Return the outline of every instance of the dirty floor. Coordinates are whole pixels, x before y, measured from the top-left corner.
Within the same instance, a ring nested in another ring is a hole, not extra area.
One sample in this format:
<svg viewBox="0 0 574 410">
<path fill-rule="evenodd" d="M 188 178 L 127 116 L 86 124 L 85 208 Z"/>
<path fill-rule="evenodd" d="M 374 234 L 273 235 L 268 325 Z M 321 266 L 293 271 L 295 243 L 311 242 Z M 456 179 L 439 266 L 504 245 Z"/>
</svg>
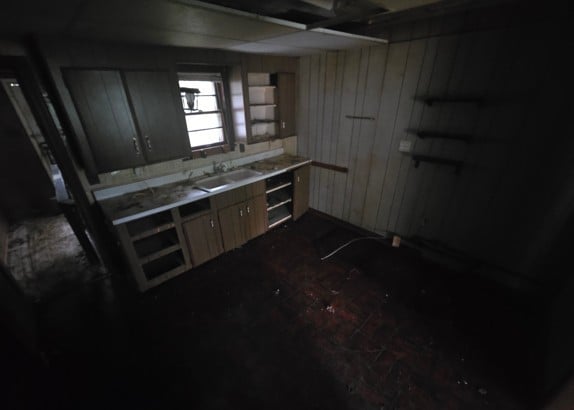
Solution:
<svg viewBox="0 0 574 410">
<path fill-rule="evenodd" d="M 54 216 L 30 218 L 10 226 L 8 237 L 8 252 L 7 259 L 10 272 L 20 287 L 26 295 L 35 300 L 50 298 L 74 288 L 86 282 L 97 279 L 105 275 L 105 271 L 100 267 L 91 265 L 73 231 L 63 214 Z"/>
<path fill-rule="evenodd" d="M 314 214 L 306 214 L 301 220 L 288 224 L 142 295 L 134 293 L 121 275 L 95 282 L 40 305 L 42 342 L 48 367 L 45 371 L 52 387 L 46 388 L 41 402 L 77 408 L 198 409 L 509 409 L 528 408 L 520 364 L 525 360 L 518 341 L 525 320 L 518 300 L 490 283 L 422 262 L 414 251 L 404 247 L 397 249 L 379 241 L 365 240 L 356 242 L 323 262 L 320 258 L 359 234 L 355 231 Z"/>
</svg>

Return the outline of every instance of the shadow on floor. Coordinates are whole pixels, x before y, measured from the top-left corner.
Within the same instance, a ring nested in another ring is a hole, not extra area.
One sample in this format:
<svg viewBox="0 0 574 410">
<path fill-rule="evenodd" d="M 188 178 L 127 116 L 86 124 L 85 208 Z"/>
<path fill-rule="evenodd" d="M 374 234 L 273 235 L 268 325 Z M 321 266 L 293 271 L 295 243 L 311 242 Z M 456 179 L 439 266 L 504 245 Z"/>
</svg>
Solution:
<svg viewBox="0 0 574 410">
<path fill-rule="evenodd" d="M 120 275 L 100 281 L 41 304 L 41 332 L 51 375 L 59 387 L 58 400 L 85 408 L 108 408 L 287 409 L 424 409 L 527 408 L 528 395 L 522 384 L 525 361 L 520 362 L 521 349 L 512 344 L 520 340 L 524 314 L 520 302 L 493 285 L 471 277 L 461 276 L 421 261 L 413 251 L 405 248 L 395 249 L 376 241 L 360 241 L 323 262 L 319 258 L 358 234 L 311 213 L 295 223 L 289 223 L 235 250 L 141 295 L 134 292 Z"/>
</svg>

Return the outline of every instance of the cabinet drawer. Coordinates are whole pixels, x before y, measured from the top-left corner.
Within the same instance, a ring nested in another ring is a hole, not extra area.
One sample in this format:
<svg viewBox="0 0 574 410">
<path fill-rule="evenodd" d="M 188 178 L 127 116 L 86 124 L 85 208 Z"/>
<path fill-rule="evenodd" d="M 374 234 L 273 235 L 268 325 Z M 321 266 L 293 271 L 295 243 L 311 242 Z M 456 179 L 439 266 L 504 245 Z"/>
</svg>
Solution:
<svg viewBox="0 0 574 410">
<path fill-rule="evenodd" d="M 237 204 L 246 200 L 247 199 L 246 186 L 237 188 L 211 197 L 211 205 L 212 209 L 220 209 L 225 208 L 229 206 Z"/>
</svg>

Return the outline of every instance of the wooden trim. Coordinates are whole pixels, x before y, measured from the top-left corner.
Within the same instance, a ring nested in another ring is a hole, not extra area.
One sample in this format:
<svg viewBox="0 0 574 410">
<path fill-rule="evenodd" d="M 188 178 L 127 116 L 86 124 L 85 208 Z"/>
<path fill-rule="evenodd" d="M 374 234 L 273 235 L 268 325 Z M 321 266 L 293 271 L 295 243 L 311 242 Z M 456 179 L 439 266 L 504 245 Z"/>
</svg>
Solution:
<svg viewBox="0 0 574 410">
<path fill-rule="evenodd" d="M 335 171 L 344 173 L 348 173 L 349 171 L 347 167 L 338 166 L 338 165 L 324 163 L 316 161 L 312 161 L 311 165 L 317 167 Z"/>
<path fill-rule="evenodd" d="M 115 227 L 126 258 L 132 274 L 130 275 L 135 282 L 140 292 L 142 292 L 148 289 L 148 282 L 140 264 L 138 255 L 136 253 L 131 240 L 126 224 L 122 224 Z"/>
<path fill-rule="evenodd" d="M 172 218 L 174 222 L 176 231 L 178 237 L 179 245 L 184 257 L 184 261 L 188 269 L 192 268 L 193 265 L 192 262 L 188 244 L 182 227 L 184 223 L 178 208 L 172 208 L 171 211 Z"/>
</svg>

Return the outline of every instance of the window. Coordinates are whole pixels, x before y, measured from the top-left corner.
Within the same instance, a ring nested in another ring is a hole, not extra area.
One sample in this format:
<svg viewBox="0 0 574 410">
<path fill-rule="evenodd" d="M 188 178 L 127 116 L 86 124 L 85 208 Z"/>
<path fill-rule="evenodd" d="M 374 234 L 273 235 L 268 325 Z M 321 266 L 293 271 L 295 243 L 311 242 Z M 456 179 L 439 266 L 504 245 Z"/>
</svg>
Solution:
<svg viewBox="0 0 574 410">
<path fill-rule="evenodd" d="M 224 72 L 220 70 L 207 72 L 198 72 L 196 67 L 192 67 L 189 72 L 179 72 L 178 76 L 181 99 L 186 121 L 188 135 L 192 150 L 204 150 L 208 148 L 220 147 L 228 144 L 230 139 L 229 131 L 228 110 L 226 104 L 224 80 Z"/>
</svg>

